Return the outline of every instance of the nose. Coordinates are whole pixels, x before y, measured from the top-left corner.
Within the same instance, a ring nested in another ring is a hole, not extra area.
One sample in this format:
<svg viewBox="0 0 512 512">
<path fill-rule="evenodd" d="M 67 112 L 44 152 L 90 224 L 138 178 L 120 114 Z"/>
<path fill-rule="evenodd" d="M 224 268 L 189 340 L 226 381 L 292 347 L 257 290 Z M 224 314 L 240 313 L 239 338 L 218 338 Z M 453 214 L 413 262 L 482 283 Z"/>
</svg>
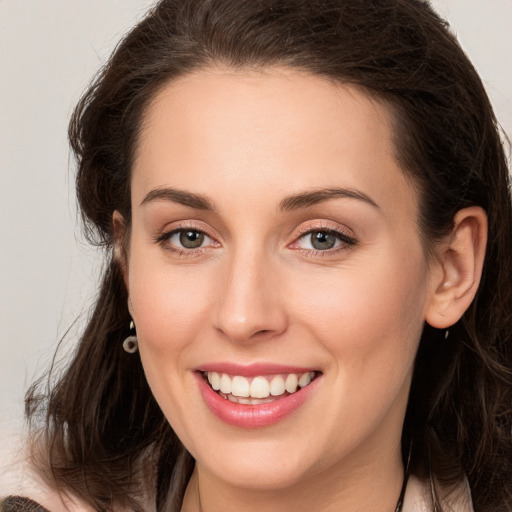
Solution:
<svg viewBox="0 0 512 512">
<path fill-rule="evenodd" d="M 222 280 L 214 315 L 214 328 L 231 341 L 239 343 L 269 340 L 285 332 L 288 324 L 285 303 L 281 296 L 278 276 L 279 272 L 275 266 L 261 255 L 253 253 L 239 254 L 228 263 L 226 271 Z"/>
</svg>

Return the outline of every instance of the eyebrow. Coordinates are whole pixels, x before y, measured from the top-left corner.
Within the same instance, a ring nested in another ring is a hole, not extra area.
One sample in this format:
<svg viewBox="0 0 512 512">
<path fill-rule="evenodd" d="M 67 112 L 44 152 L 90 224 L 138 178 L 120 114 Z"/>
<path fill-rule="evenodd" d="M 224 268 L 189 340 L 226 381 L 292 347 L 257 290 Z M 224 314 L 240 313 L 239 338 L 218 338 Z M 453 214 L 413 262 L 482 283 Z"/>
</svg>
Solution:
<svg viewBox="0 0 512 512">
<path fill-rule="evenodd" d="M 349 198 L 362 201 L 372 206 L 377 209 L 380 209 L 376 202 L 363 192 L 354 189 L 336 188 L 325 188 L 301 193 L 288 196 L 281 201 L 279 207 L 280 211 L 291 211 L 310 206 L 332 199 L 339 198 Z M 159 188 L 149 192 L 142 201 L 141 205 L 156 201 L 169 201 L 181 204 L 196 209 L 208 211 L 216 211 L 214 204 L 206 196 L 173 188 Z"/>
<path fill-rule="evenodd" d="M 141 203 L 141 206 L 154 201 L 169 201 L 177 203 L 196 209 L 211 211 L 215 211 L 215 208 L 212 202 L 206 197 L 200 194 L 180 190 L 172 188 L 159 188 L 149 192 L 144 198 Z"/>
<path fill-rule="evenodd" d="M 290 211 L 314 205 L 324 201 L 336 198 L 349 198 L 359 200 L 364 202 L 379 210 L 381 209 L 376 202 L 372 200 L 369 196 L 362 192 L 354 189 L 336 188 L 326 188 L 311 191 L 307 191 L 303 193 L 291 195 L 283 199 L 280 204 L 280 209 L 283 211 Z"/>
</svg>

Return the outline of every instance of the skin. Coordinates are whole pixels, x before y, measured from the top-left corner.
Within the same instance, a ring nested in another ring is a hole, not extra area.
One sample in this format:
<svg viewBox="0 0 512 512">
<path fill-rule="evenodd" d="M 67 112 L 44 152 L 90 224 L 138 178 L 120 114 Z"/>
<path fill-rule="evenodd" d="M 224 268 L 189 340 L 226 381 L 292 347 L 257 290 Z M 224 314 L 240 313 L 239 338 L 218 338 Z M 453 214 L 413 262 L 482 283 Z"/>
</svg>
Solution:
<svg viewBox="0 0 512 512">
<path fill-rule="evenodd" d="M 167 85 L 157 94 L 146 113 L 132 173 L 132 217 L 128 252 L 117 246 L 130 296 L 130 309 L 137 328 L 140 355 L 151 389 L 174 430 L 197 461 L 182 510 L 199 511 L 199 493 L 203 511 L 393 511 L 403 480 L 400 439 L 416 351 L 425 321 L 443 329 L 456 321 L 470 302 L 477 287 L 485 243 L 485 215 L 476 208 L 459 213 L 452 236 L 428 259 L 418 228 L 418 194 L 396 160 L 389 108 L 353 87 L 337 85 L 317 77 L 282 69 L 238 72 L 218 68 L 199 71 Z M 246 430 L 222 422 L 204 405 L 192 370 L 213 361 L 276 363 L 312 368 L 322 371 L 320 386 L 298 410 L 275 425 Z M 337 196 L 294 208 L 282 209 L 285 198 L 321 189 L 342 189 L 360 197 Z M 204 196 L 212 210 L 172 200 L 176 196 L 157 197 L 154 191 L 171 188 Z M 315 251 L 308 233 L 315 231 L 341 232 L 332 249 Z M 180 248 L 179 229 L 201 231 L 207 235 L 199 249 Z M 124 237 L 122 217 L 117 212 L 113 218 L 119 241 Z"/>
</svg>

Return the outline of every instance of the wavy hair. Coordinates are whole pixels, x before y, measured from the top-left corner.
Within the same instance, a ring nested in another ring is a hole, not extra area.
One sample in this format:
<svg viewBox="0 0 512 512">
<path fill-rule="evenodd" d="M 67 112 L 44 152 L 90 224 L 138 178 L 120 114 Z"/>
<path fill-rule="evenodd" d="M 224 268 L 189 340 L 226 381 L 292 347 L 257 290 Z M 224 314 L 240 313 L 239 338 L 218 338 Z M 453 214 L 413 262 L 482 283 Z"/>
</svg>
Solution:
<svg viewBox="0 0 512 512">
<path fill-rule="evenodd" d="M 394 141 L 400 165 L 416 186 L 420 196 L 420 230 L 427 249 L 450 231 L 455 213 L 466 206 L 480 205 L 488 215 L 489 239 L 481 284 L 474 300 L 446 342 L 438 331 L 426 325 L 417 356 L 403 432 L 403 447 L 411 446 L 410 472 L 422 477 L 432 476 L 443 487 L 468 478 L 476 512 L 512 511 L 512 214 L 509 172 L 499 128 L 481 80 L 446 24 L 424 0 L 162 0 L 123 39 L 78 104 L 70 122 L 69 137 L 77 164 L 76 188 L 88 240 L 105 248 L 107 263 L 95 307 L 68 366 L 45 389 L 40 380 L 29 391 L 26 402 L 27 417 L 32 418 L 35 463 L 55 486 L 69 490 L 98 510 L 110 510 L 117 505 L 143 511 L 142 495 L 156 504 L 157 510 L 179 511 L 194 462 L 172 430 L 153 397 L 145 379 L 140 359 L 126 354 L 121 347 L 130 319 L 126 306 L 127 296 L 121 271 L 113 255 L 112 213 L 117 209 L 130 222 L 130 171 L 146 106 L 163 85 L 197 69 L 221 63 L 233 69 L 285 66 L 305 71 L 341 84 L 353 84 L 389 105 L 394 119 Z M 43 415 L 43 426 L 34 420 Z"/>
</svg>

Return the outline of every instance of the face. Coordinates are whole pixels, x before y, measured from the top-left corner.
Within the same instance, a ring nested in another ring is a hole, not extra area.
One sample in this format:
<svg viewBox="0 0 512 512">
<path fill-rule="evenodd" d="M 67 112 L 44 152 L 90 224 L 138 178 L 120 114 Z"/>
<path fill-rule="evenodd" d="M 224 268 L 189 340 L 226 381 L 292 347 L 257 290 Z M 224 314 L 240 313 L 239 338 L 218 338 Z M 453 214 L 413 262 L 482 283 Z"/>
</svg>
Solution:
<svg viewBox="0 0 512 512">
<path fill-rule="evenodd" d="M 398 456 L 400 437 L 415 356 L 430 294 L 428 267 L 417 225 L 417 195 L 395 159 L 389 109 L 356 89 L 284 69 L 238 72 L 219 69 L 199 71 L 162 88 L 146 112 L 132 176 L 132 220 L 126 275 L 142 361 L 149 384 L 167 419 L 206 475 L 234 485 L 258 488 L 280 488 L 328 474 L 338 476 L 356 467 L 373 467 Z"/>
</svg>

